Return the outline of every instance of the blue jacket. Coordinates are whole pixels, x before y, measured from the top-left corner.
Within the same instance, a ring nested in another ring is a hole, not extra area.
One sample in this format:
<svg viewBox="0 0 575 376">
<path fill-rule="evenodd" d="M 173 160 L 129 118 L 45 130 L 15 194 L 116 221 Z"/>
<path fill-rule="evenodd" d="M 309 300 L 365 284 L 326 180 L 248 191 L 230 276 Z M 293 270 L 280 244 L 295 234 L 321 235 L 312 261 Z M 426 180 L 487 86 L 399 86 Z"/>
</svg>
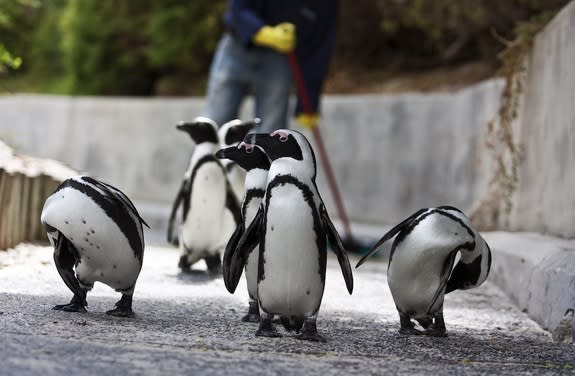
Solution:
<svg viewBox="0 0 575 376">
<path fill-rule="evenodd" d="M 335 39 L 338 0 L 230 0 L 229 9 L 225 16 L 225 24 L 245 47 L 252 47 L 252 36 L 264 25 L 275 25 L 282 22 L 290 22 L 295 24 L 297 41 L 295 53 L 297 57 L 313 110 L 318 113 L 321 88 L 326 75 Z M 298 96 L 296 113 L 304 112 L 301 100 Z"/>
</svg>

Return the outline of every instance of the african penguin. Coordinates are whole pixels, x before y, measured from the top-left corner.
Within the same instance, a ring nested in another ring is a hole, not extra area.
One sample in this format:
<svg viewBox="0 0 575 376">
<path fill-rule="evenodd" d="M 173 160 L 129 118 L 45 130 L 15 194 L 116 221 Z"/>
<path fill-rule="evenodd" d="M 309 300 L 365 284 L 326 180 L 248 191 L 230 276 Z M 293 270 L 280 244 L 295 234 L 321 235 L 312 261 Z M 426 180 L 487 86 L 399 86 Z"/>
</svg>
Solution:
<svg viewBox="0 0 575 376">
<path fill-rule="evenodd" d="M 353 289 L 353 278 L 351 268 L 340 238 L 329 217 L 316 186 L 316 165 L 314 153 L 307 139 L 297 131 L 282 129 L 269 134 L 248 134 L 245 141 L 263 148 L 271 162 L 263 202 L 255 217 L 238 242 L 230 264 L 229 280 L 232 293 L 235 289 L 251 250 L 259 243 L 258 295 L 262 316 L 256 336 L 276 337 L 280 335 L 272 325 L 273 315 L 279 315 L 282 323 L 288 330 L 300 330 L 299 339 L 318 341 L 326 341 L 317 333 L 316 320 L 322 299 L 325 283 L 327 248 L 327 241 L 331 243 L 341 268 L 349 294 Z"/>
<path fill-rule="evenodd" d="M 417 320 L 425 329 L 424 334 L 432 336 L 447 336 L 443 316 L 443 303 L 445 294 L 458 289 L 466 289 L 478 286 L 484 282 L 489 273 L 491 262 L 491 252 L 486 242 L 471 225 L 469 220 L 460 210 L 450 206 L 439 207 L 421 209 L 388 231 L 363 257 L 355 267 L 358 267 L 385 242 L 395 236 L 389 260 L 387 276 L 389 286 L 400 317 L 400 334 L 422 334 L 414 326 L 411 319 Z M 460 256 L 458 263 L 453 267 L 459 252 Z"/>
<path fill-rule="evenodd" d="M 243 121 L 236 119 L 230 121 L 222 125 L 218 131 L 218 136 L 220 144 L 220 148 L 225 148 L 238 145 L 251 130 L 261 124 L 260 118 L 256 118 L 248 121 Z M 226 170 L 228 179 L 239 203 L 244 198 L 245 192 L 244 184 L 246 173 L 243 169 L 238 167 L 234 160 L 225 159 L 220 161 Z"/>
<path fill-rule="evenodd" d="M 123 295 L 116 304 L 115 308 L 105 313 L 115 316 L 133 317 L 132 300 L 135 284 L 142 266 L 144 249 L 144 240 L 142 224 L 148 226 L 140 216 L 133 204 L 124 193 L 112 186 L 87 176 L 79 176 L 65 180 L 45 202 L 41 215 L 41 219 L 54 250 L 54 259 L 58 272 L 74 296 L 69 304 L 57 305 L 53 309 L 74 312 L 86 312 L 87 303 L 86 299 L 87 293 L 97 281 L 106 284 Z"/>
<path fill-rule="evenodd" d="M 210 118 L 199 117 L 190 122 L 181 122 L 177 125 L 177 129 L 187 133 L 196 144 L 191 156 L 190 162 L 179 191 L 174 201 L 168 224 L 168 241 L 173 244 L 178 244 L 183 252 L 178 265 L 183 272 L 189 271 L 192 265 L 201 259 L 205 260 L 210 274 L 217 274 L 220 270 L 220 251 L 224 248 L 236 225 L 241 219 L 240 206 L 226 176 L 226 171 L 214 154 L 219 148 L 219 141 L 216 124 Z M 174 236 L 175 219 L 177 211 L 182 207 L 182 222 L 178 230 L 178 237 Z"/>
<path fill-rule="evenodd" d="M 230 286 L 227 278 L 231 260 L 233 253 L 238 242 L 245 229 L 252 221 L 258 211 L 264 195 L 267 182 L 267 176 L 270 164 L 268 157 L 259 147 L 242 142 L 236 147 L 230 147 L 217 151 L 216 156 L 221 159 L 227 159 L 233 161 L 246 171 L 245 188 L 246 193 L 242 206 L 242 220 L 226 246 L 223 262 L 223 269 L 224 279 L 226 286 Z M 241 321 L 248 322 L 259 322 L 260 318 L 259 311 L 257 284 L 258 262 L 259 256 L 258 252 L 251 252 L 246 262 L 245 269 L 249 298 L 249 309 L 248 314 L 243 317 Z"/>
</svg>

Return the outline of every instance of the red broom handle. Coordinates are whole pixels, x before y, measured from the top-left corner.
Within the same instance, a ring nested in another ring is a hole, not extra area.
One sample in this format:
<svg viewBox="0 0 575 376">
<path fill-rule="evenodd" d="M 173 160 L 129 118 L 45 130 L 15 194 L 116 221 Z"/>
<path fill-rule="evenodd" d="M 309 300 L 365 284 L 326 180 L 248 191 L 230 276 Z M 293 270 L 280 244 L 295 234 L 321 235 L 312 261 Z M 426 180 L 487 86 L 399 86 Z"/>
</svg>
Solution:
<svg viewBox="0 0 575 376">
<path fill-rule="evenodd" d="M 336 180 L 329 161 L 319 129 L 318 124 L 315 124 L 311 129 L 326 174 L 331 192 L 335 202 L 337 210 L 343 226 L 345 235 L 351 238 L 351 231 L 349 221 L 338 189 Z M 306 113 L 310 114 L 314 113 L 301 72 L 297 58 L 292 50 L 287 55 L 295 82 L 297 91 L 302 102 L 303 108 Z"/>
</svg>

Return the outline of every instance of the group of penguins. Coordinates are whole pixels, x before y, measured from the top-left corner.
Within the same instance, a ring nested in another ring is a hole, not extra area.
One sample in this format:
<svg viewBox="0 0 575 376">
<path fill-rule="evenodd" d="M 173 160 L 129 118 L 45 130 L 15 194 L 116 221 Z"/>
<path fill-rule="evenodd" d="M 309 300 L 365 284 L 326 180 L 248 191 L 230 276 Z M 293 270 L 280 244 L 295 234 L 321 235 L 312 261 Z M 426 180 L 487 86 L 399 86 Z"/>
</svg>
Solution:
<svg viewBox="0 0 575 376">
<path fill-rule="evenodd" d="M 316 321 L 324 290 L 328 247 L 336 254 L 349 294 L 353 292 L 353 275 L 346 251 L 324 205 L 316 185 L 317 166 L 312 146 L 303 134 L 294 130 L 282 129 L 269 133 L 256 133 L 260 119 L 246 121 L 234 120 L 219 127 L 210 118 L 198 117 L 192 121 L 179 123 L 176 128 L 190 135 L 195 145 L 183 182 L 174 202 L 168 225 L 168 241 L 182 249 L 179 266 L 184 272 L 201 259 L 205 260 L 209 273 L 221 273 L 227 290 L 233 294 L 245 269 L 250 308 L 241 321 L 260 323 L 255 336 L 282 337 L 275 325 L 279 323 L 288 331 L 296 331 L 296 338 L 314 341 L 326 341 L 317 331 Z M 132 296 L 142 266 L 144 249 L 143 225 L 147 226 L 128 197 L 113 186 L 88 176 L 79 176 L 65 180 L 45 202 L 41 219 L 54 250 L 54 261 L 59 274 L 73 294 L 70 303 L 54 306 L 57 311 L 86 312 L 88 292 L 96 281 L 106 284 L 123 295 L 108 314 L 123 317 L 133 317 Z M 487 279 L 491 264 L 491 250 L 461 210 L 450 206 L 420 209 L 388 231 L 357 263 L 357 268 L 384 243 L 393 239 L 386 278 L 400 317 L 400 333 L 410 335 L 447 336 L 443 315 L 444 295 L 455 290 L 477 287 Z M 181 210 L 181 221 L 176 221 L 176 213 Z"/>
</svg>

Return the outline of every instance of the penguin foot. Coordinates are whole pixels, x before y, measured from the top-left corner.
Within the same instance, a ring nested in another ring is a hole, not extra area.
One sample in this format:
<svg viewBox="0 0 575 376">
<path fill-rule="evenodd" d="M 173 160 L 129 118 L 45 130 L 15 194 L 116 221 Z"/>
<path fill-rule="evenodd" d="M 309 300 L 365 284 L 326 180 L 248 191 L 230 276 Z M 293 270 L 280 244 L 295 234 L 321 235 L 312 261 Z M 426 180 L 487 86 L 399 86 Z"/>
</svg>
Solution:
<svg viewBox="0 0 575 376">
<path fill-rule="evenodd" d="M 309 333 L 303 332 L 302 333 L 294 337 L 297 339 L 315 342 L 320 342 L 324 343 L 327 342 L 327 339 L 318 333 L 317 332 L 313 333 Z"/>
<path fill-rule="evenodd" d="M 181 270 L 184 273 L 189 272 L 191 269 L 191 264 L 188 262 L 187 257 L 186 255 L 182 255 L 179 260 L 178 265 L 178 266 Z"/>
<path fill-rule="evenodd" d="M 255 336 L 260 337 L 278 338 L 283 336 L 273 327 L 272 323 L 271 318 L 267 317 L 265 317 L 261 319 L 259 328 L 258 329 L 255 334 Z"/>
<path fill-rule="evenodd" d="M 117 307 L 117 308 L 107 311 L 106 310 L 106 314 L 117 317 L 122 317 L 131 318 L 135 316 L 135 314 L 131 308 L 121 307 Z"/>
<path fill-rule="evenodd" d="M 87 311 L 85 307 L 80 303 L 75 302 L 71 302 L 71 303 L 61 305 L 57 305 L 53 307 L 53 310 L 58 310 L 68 312 L 75 312 L 86 313 Z"/>
<path fill-rule="evenodd" d="M 115 304 L 115 308 L 106 312 L 106 314 L 117 317 L 125 317 L 130 318 L 135 316 L 135 315 L 132 309 L 132 295 L 127 295 L 123 294 L 120 300 Z"/>
<path fill-rule="evenodd" d="M 317 328 L 316 324 L 315 317 L 311 318 L 306 318 L 303 323 L 303 327 L 300 334 L 294 337 L 298 339 L 316 342 L 327 342 L 326 338 L 322 336 L 317 332 Z"/>
<path fill-rule="evenodd" d="M 421 331 L 412 326 L 407 326 L 409 327 L 401 327 L 399 331 L 400 334 L 403 335 L 421 335 L 425 333 Z"/>
<path fill-rule="evenodd" d="M 241 321 L 244 322 L 255 323 L 259 323 L 260 321 L 260 317 L 259 313 L 252 313 L 248 312 L 245 316 L 242 317 Z"/>
<path fill-rule="evenodd" d="M 205 257 L 204 259 L 206 263 L 209 275 L 218 275 L 222 273 L 221 264 L 221 258 L 219 254 L 215 254 L 217 255 L 209 256 Z"/>
<path fill-rule="evenodd" d="M 260 321 L 259 305 L 257 299 L 254 299 L 250 298 L 249 307 L 248 313 L 241 319 L 242 322 L 259 323 Z"/>
<path fill-rule="evenodd" d="M 448 335 L 445 328 L 439 328 L 433 327 L 429 329 L 427 329 L 422 333 L 427 336 L 438 337 L 448 337 Z"/>
</svg>

